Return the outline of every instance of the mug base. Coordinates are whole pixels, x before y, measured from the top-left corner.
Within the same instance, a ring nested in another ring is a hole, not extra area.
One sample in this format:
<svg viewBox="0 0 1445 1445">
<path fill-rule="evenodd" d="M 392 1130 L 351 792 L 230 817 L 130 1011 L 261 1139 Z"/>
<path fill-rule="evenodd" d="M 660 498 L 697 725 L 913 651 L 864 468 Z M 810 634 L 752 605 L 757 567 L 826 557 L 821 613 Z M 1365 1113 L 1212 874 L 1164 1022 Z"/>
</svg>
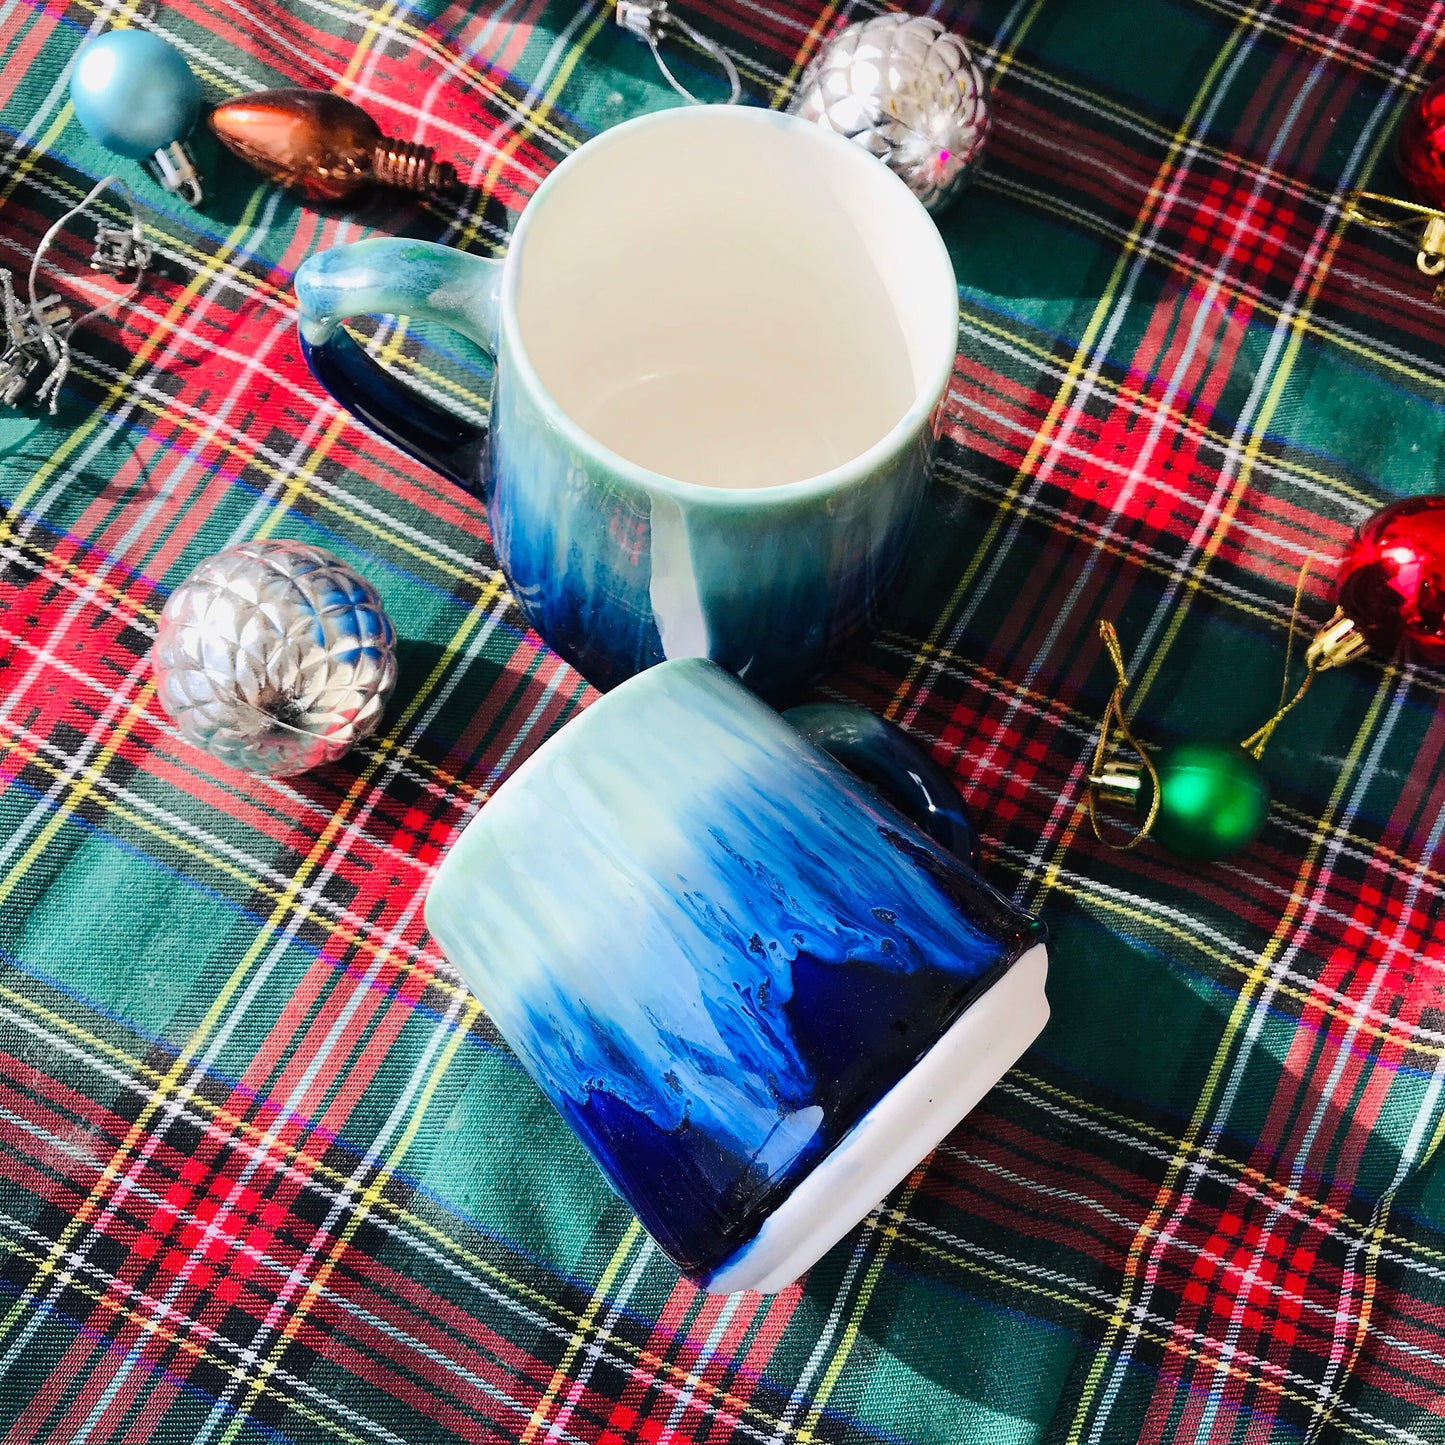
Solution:
<svg viewBox="0 0 1445 1445">
<path fill-rule="evenodd" d="M 1027 1050 L 1049 1020 L 1049 1008 L 1044 989 L 1047 972 L 1047 950 L 1042 943 L 1031 948 L 958 1019 L 919 1062 L 869 1111 L 769 1217 L 756 1236 L 700 1283 L 710 1292 L 722 1294 L 750 1290 L 773 1294 L 792 1283 L 856 1225 L 942 1141 Z"/>
</svg>

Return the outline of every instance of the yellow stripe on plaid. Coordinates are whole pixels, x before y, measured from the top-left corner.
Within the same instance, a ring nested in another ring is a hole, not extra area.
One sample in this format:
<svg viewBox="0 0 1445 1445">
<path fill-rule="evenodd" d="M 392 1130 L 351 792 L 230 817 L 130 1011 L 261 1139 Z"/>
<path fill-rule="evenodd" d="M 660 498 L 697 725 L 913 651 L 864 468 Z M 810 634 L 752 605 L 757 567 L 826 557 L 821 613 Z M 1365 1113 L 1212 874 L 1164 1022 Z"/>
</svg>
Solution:
<svg viewBox="0 0 1445 1445">
<path fill-rule="evenodd" d="M 1061 420 L 1069 413 L 1079 381 L 1094 363 L 1093 348 L 1107 323 L 1129 269 L 1136 264 L 1140 242 L 1165 193 L 1167 179 L 1175 167 L 1200 114 L 1213 95 L 1215 83 L 1243 39 L 1242 29 L 1230 35 L 1201 81 L 1146 194 L 1146 198 L 1074 352 L 1057 392 L 1010 486 L 1007 502 L 1012 507 L 1056 434 Z M 915 687 L 930 652 L 935 652 L 980 569 L 991 556 L 1004 527 L 1005 510 L 1001 509 L 987 528 L 923 647 L 889 702 L 885 716 L 893 720 Z"/>
<path fill-rule="evenodd" d="M 1251 1385 L 1292 1404 L 1312 1409 L 1319 1407 L 1318 1396 L 1290 1388 L 1276 1377 L 1286 1371 L 1269 1361 L 1260 1362 L 1270 1368 L 1256 1371 L 1223 1359 L 1199 1342 L 1185 1343 L 1175 1335 L 1135 1322 L 1132 1329 L 1140 1338 L 1182 1361 L 1216 1368 L 1234 1380 Z M 991 1281 L 1009 1291 L 1025 1294 L 1068 1308 L 1089 1319 L 1107 1321 L 1113 1318 L 1108 1307 L 1084 1300 L 1078 1294 L 1048 1287 L 1026 1272 L 1006 1272 L 986 1265 L 926 1240 L 911 1236 L 907 1246 L 973 1276 Z M 1337 1427 L 1354 1438 L 1375 1445 L 1399 1445 L 1399 1436 L 1368 1431 L 1340 1420 Z M 1314 1382 L 1295 1376 L 1304 1386 Z"/>
<path fill-rule="evenodd" d="M 1227 1062 L 1235 1052 L 1241 1027 L 1253 1011 L 1255 1000 L 1290 933 L 1330 831 L 1329 822 L 1339 808 L 1347 780 L 1357 767 L 1381 709 L 1395 669 L 1386 667 L 1362 728 L 1357 732 L 1300 869 L 1285 910 L 1231 1010 L 1180 1148 L 1159 1187 L 1147 1224 L 1153 1226 L 1176 1201 L 1175 1190 L 1193 1144 L 1210 1120 Z M 1305 322 L 1318 297 L 1347 222 L 1340 211 L 1297 313 L 1291 320 L 1289 338 L 1250 432 L 1234 486 L 1195 571 L 1206 569 L 1226 537 L 1231 521 L 1247 490 L 1255 462 L 1303 343 Z M 1107 1334 L 1093 1360 L 1070 1428 L 1069 1445 L 1079 1441 L 1107 1361 L 1117 1346 L 1131 1308 L 1144 1250 L 1143 1228 L 1131 1244 L 1115 1311 Z M 1180 633 L 1197 590 L 1191 574 L 1161 642 L 1134 690 L 1136 709 L 1159 674 L 1165 657 Z M 1391 132 L 1381 126 L 1362 168 L 1368 173 L 1385 148 Z M 1445 37 L 1440 35 L 1423 48 L 1420 64 L 1426 66 Z"/>
<path fill-rule="evenodd" d="M 769 103 L 771 108 L 778 108 L 784 105 L 818 43 L 831 27 L 838 12 L 838 5 L 831 3 L 824 6 L 800 43 L 786 72 L 774 90 Z"/>
<path fill-rule="evenodd" d="M 479 1279 L 498 1285 L 512 1299 L 526 1303 L 584 1336 L 595 1332 L 595 1325 L 586 1325 L 587 1311 L 576 1311 L 467 1248 L 430 1220 L 381 1194 L 372 1209 L 453 1258 Z M 268 1131 L 197 1093 L 186 1105 L 194 1115 L 210 1117 L 213 1129 L 225 1129 L 226 1135 L 257 1144 L 265 1142 L 272 1160 L 301 1185 L 323 1179 L 339 1194 L 351 1178 L 299 1145 L 270 1139 Z M 615 1349 L 635 1362 L 633 1367 L 671 1378 L 676 1393 L 689 1388 L 706 1396 L 714 1409 L 729 1411 L 771 1432 L 777 1423 L 774 1417 L 732 1391 L 703 1379 L 694 1382 L 690 1371 L 619 1334 L 611 1339 Z M 112 1060 L 134 1078 L 157 1084 L 164 1078 L 160 1070 L 43 1005 L 29 995 L 12 990 L 0 982 L 0 1000 L 42 1019 L 46 1025 L 96 1053 Z"/>
<path fill-rule="evenodd" d="M 281 907 L 284 899 L 303 917 L 315 916 L 307 906 L 289 897 L 286 890 L 212 850 L 190 836 L 170 830 L 116 800 L 108 799 L 101 801 L 106 812 L 209 869 L 247 887 L 251 891 Z M 352 924 L 329 916 L 322 918 L 329 935 L 361 957 L 378 958 L 387 952 L 385 945 L 375 941 L 362 921 Z M 465 996 L 466 988 L 433 971 L 423 959 L 405 958 L 395 961 L 399 980 L 423 973 L 428 987 L 447 997 Z M 64 769 L 10 734 L 6 736 L 5 751 L 58 780 L 65 776 Z M 101 769 L 89 765 L 80 771 L 96 785 L 106 782 Z"/>
<path fill-rule="evenodd" d="M 598 1281 L 561 1358 L 540 1398 L 534 1408 L 519 1440 L 519 1445 L 531 1445 L 538 1432 L 546 1423 L 578 1355 L 596 1329 L 597 1318 L 622 1266 L 643 1234 L 639 1221 L 634 1217 L 624 1231 Z"/>
<path fill-rule="evenodd" d="M 871 1246 L 881 1233 L 837 1348 L 830 1358 L 803 1425 L 797 1432 L 797 1438 L 804 1445 L 814 1445 L 818 1425 L 845 1366 L 850 1358 L 869 1304 L 893 1244 L 897 1241 L 908 1211 L 927 1170 L 928 1160 L 924 1160 L 910 1174 L 894 1204 L 884 1208 L 883 1216 L 888 1222 L 880 1229 L 875 1225 L 869 1228 L 864 1240 Z"/>
<path fill-rule="evenodd" d="M 1111 1317 L 1107 1307 L 1091 1304 L 1076 1294 L 1048 1288 L 1029 1273 L 1014 1274 L 986 1265 L 925 1238 L 916 1229 L 907 1231 L 908 1246 L 962 1271 L 1103 1320 Z M 569 1314 L 560 1304 L 465 1249 L 427 1220 L 384 1197 L 378 1200 L 381 1212 L 416 1230 L 480 1275 L 493 1280 L 510 1292 L 555 1315 Z M 140 1078 L 160 1078 L 158 1070 L 75 1024 L 73 1020 L 43 1008 L 34 998 L 0 985 L 1 999 L 45 1019 L 48 1024 L 117 1062 Z M 1141 1120 L 1115 1113 L 1022 1070 L 1013 1076 L 1037 1091 L 1134 1134 L 1174 1146 L 1180 1141 Z M 344 1188 L 348 1177 L 318 1158 L 279 1141 L 274 1153 L 297 1164 L 290 1170 L 302 1183 L 318 1176 Z M 633 1346 L 622 1336 L 613 1342 L 647 1369 L 672 1376 L 679 1389 L 689 1384 L 691 1374 L 653 1352 Z M 190 1104 L 194 1111 L 211 1115 L 230 1132 L 258 1141 L 262 1130 L 198 1095 Z M 723 1406 L 771 1430 L 777 1422 L 753 1405 L 704 1382 L 700 1388 Z M 1214 1162 L 1228 1163 L 1233 1172 L 1261 1188 L 1283 1195 L 1287 1188 L 1248 1164 L 1212 1151 Z M 1213 1357 L 1182 1347 L 1176 1337 L 1146 1328 L 1140 1329 L 1141 1338 L 1183 1358 L 1207 1362 Z M 1384 1230 L 1381 1238 L 1426 1260 L 1445 1262 L 1445 1253 Z M 1326 1222 L 1349 1223 L 1348 1217 L 1323 1201 L 1311 1201 L 1313 1212 Z M 595 1310 L 591 1325 L 584 1315 L 571 1314 L 583 1339 L 595 1325 Z M 1311 1399 L 1280 1385 L 1278 1394 L 1294 1403 L 1311 1403 Z M 1256 1377 L 1237 1365 L 1228 1369 L 1233 1378 L 1252 1380 Z M 1364 1441 L 1377 1439 L 1353 1426 L 1340 1426 Z M 903 1212 L 894 1210 L 902 1232 L 907 1228 Z M 803 1439 L 802 1429 L 783 1433 Z M 224 1366 L 224 1358 L 202 1352 Z M 1431 1150 L 1441 1141 L 1438 1131 Z"/>
<path fill-rule="evenodd" d="M 868 1307 L 894 1241 L 898 1238 L 899 1224 L 904 1218 L 927 1168 L 927 1159 L 912 1172 L 896 1203 L 886 1214 L 889 1219 L 852 1306 L 841 1338 L 826 1367 L 803 1427 L 799 1432 L 799 1440 L 812 1442 L 828 1400 L 852 1354 Z M 997 53 L 992 70 L 995 79 L 1005 73 L 1009 64 L 1043 7 L 1045 0 L 1035 0 L 1035 4 L 1015 30 L 1007 46 Z M 885 716 L 893 717 L 894 709 L 890 706 Z"/>
<path fill-rule="evenodd" d="M 1071 886 L 1060 879 L 1053 884 L 1061 894 L 1091 907 L 1098 913 L 1111 915 L 1119 921 L 1136 925 L 1131 936 L 1150 936 L 1167 938 L 1187 951 L 1208 959 L 1229 973 L 1243 975 L 1242 988 L 1254 977 L 1257 963 L 1247 967 L 1236 955 L 1209 945 L 1197 933 L 1163 916 L 1098 893 L 1083 885 Z M 1400 1031 L 1360 1021 L 1353 1028 L 1358 1035 L 1381 1043 L 1403 1044 L 1406 1038 Z M 1319 1002 L 1319 993 L 1275 979 L 1274 992 L 1303 1006 Z M 1423 1059 L 1439 1059 L 1445 1052 L 1445 1046 L 1412 1040 L 1408 1046 Z M 1317 837 L 1327 831 L 1332 839 L 1338 838 L 1327 815 L 1315 823 Z"/>
<path fill-rule="evenodd" d="M 1370 364 L 1379 370 L 1429 389 L 1440 385 L 1439 370 L 1427 370 L 1375 349 L 1342 331 L 1316 323 L 1307 317 L 1299 323 L 1302 334 Z M 1120 232 L 1097 213 L 1072 204 L 1064 205 L 1044 190 L 985 174 L 979 183 L 981 189 L 1029 201 L 1047 214 L 1066 218 L 1078 229 L 1112 242 Z M 1156 254 L 1169 258 L 1180 277 L 1207 283 L 1215 274 L 1207 258 L 1190 259 L 1164 245 L 1156 246 Z M 1232 294 L 1241 297 L 1254 316 L 1277 324 L 1287 316 L 1285 309 L 1271 302 L 1261 287 L 1252 292 L 1238 282 Z M 1321 261 L 1315 274 L 1321 279 L 1328 274 L 1328 266 Z M 1155 412 L 1163 412 L 1150 396 L 1145 398 Z"/>
<path fill-rule="evenodd" d="M 1331 819 L 1339 810 L 1348 785 L 1375 727 L 1394 678 L 1394 669 L 1385 670 L 1361 727 L 1357 730 L 1316 833 L 1302 861 L 1287 906 L 1235 1000 L 1204 1081 L 1200 1097 L 1146 1217 L 1130 1244 L 1116 1307 L 1109 1316 L 1109 1327 L 1096 1352 L 1079 1398 L 1067 1440 L 1070 1445 L 1078 1445 L 1106 1367 L 1124 1333 L 1139 1334 L 1138 1321 L 1132 1318 L 1134 1293 L 1147 1243 L 1157 1235 L 1160 1223 L 1175 1202 L 1179 1179 L 1200 1149 L 1199 1138 L 1208 1125 L 1227 1064 L 1234 1053 L 1241 1028 L 1253 1012 L 1256 997 L 1270 975 L 1273 962 L 1289 936 L 1318 869 L 1320 856 L 1331 837 Z M 1319 1406 L 1317 1398 L 1308 1402 L 1312 1410 Z"/>
<path fill-rule="evenodd" d="M 1377 1286 L 1377 1267 L 1387 1223 L 1394 1202 L 1395 1190 L 1390 1190 L 1380 1200 L 1375 1213 L 1375 1226 L 1365 1244 L 1360 1304 L 1347 1356 L 1340 1363 L 1337 1373 L 1337 1382 L 1328 1400 L 1316 1409 L 1305 1445 L 1314 1445 L 1326 1424 L 1338 1425 L 1337 1412 L 1345 1386 L 1350 1380 L 1369 1334 Z M 1417 1164 L 1424 1165 L 1436 1151 L 1445 1135 L 1445 1115 L 1441 1116 L 1430 1142 Z"/>
<path fill-rule="evenodd" d="M 373 1207 L 391 1173 L 409 1148 L 424 1111 L 424 1100 L 403 1136 L 348 1219 L 341 1235 L 318 1271 L 318 1279 L 327 1276 Z M 464 641 L 501 589 L 500 580 L 494 580 L 485 590 L 463 624 L 445 648 L 434 669 L 393 730 L 398 733 L 411 721 L 445 674 Z M 275 1370 L 276 1363 L 300 1328 L 318 1293 L 313 1285 L 288 1313 L 287 1323 L 274 1342 L 263 1369 Z M 580 49 L 569 51 L 547 93 L 546 102 L 549 109 L 581 56 Z M 248 1412 L 265 1387 L 258 1385 L 224 1434 L 220 1445 L 231 1445 Z M 521 142 L 520 131 L 494 160 L 497 169 Z M 444 1061 L 450 1061 L 465 1032 L 459 1027 L 445 1050 Z M 354 76 L 364 47 L 359 45 L 346 74 Z M 430 1098 L 445 1064 L 427 1084 L 425 1097 Z M 594 23 L 583 43 L 592 38 L 604 22 L 600 16 Z M 374 34 L 383 33 L 385 26 L 377 22 L 367 22 Z M 480 1008 L 469 1004 L 469 1020 Z M 375 765 L 364 774 L 369 782 Z M 491 190 L 491 172 L 485 191 Z"/>
<path fill-rule="evenodd" d="M 166 1079 L 128 1132 L 89 1195 L 60 1234 L 44 1266 L 37 1271 L 0 1322 L 0 1342 L 29 1311 L 33 1301 L 118 1178 L 160 1106 L 173 1091 L 284 914 L 304 878 L 308 876 L 379 763 L 357 778 L 344 803 L 322 832 L 307 859 L 293 879 L 286 904 L 278 903 L 269 925 L 262 931 L 220 990 L 212 1006 L 175 1061 Z M 12 511 L 0 526 L 0 546 L 14 533 L 13 519 L 119 402 L 147 362 L 161 347 L 162 337 L 173 335 L 179 318 L 191 311 L 203 287 L 217 277 L 249 233 L 265 191 L 254 190 L 236 225 L 167 311 L 162 326 L 143 342 L 125 370 L 87 421 L 70 433 L 16 497 Z M 57 809 L 0 885 L 1 904 L 94 786 L 84 782 L 71 790 L 65 807 Z M 132 708 L 101 749 L 96 774 L 104 771 L 144 709 L 154 684 L 143 687 L 138 708 Z M 72 111 L 67 101 L 45 136 L 47 147 L 63 129 Z M 313 450 L 312 465 L 318 467 L 326 449 L 339 433 L 339 425 L 325 444 Z M 5 195 L 17 185 L 24 171 L 19 169 Z"/>
<path fill-rule="evenodd" d="M 1079 1113 L 1102 1121 L 1127 1135 L 1152 1140 L 1171 1149 L 1182 1148 L 1185 1142 L 1180 1136 L 1158 1128 L 1141 1119 L 1118 1113 L 1028 1072 L 1018 1067 L 1011 1076 L 1039 1094 L 1058 1101 Z M 1231 1175 L 1250 1184 L 1255 1191 L 1274 1195 L 1288 1207 L 1287 1196 L 1295 1196 L 1296 1191 L 1246 1161 L 1232 1157 L 1222 1148 L 1210 1146 L 1209 1160 L 1226 1166 Z M 1359 1233 L 1360 1227 L 1352 1217 L 1324 1199 L 1310 1199 L 1310 1213 L 1326 1222 L 1332 1231 L 1348 1233 L 1352 1227 Z M 1385 1238 L 1392 1244 L 1425 1260 L 1445 1264 L 1445 1249 L 1435 1249 L 1415 1239 L 1386 1232 Z M 1203 1163 L 1203 1151 L 1196 1149 L 1190 1167 Z M 1026 1098 L 1025 1090 L 1015 1085 L 1016 1096 Z"/>
<path fill-rule="evenodd" d="M 321 1296 L 334 1269 L 373 1208 L 414 1141 L 432 1096 L 482 1007 L 473 997 L 464 1004 L 459 1017 L 452 1026 L 453 1030 L 414 1105 L 408 1124 L 352 1210 L 348 1211 L 343 1229 L 329 1249 L 301 1299 L 288 1310 L 286 1321 L 266 1359 L 259 1364 L 254 1381 L 221 1438 L 221 1445 L 231 1445 L 247 1423 L 247 1418 L 262 1394 L 268 1394 L 282 1355 L 297 1336 L 310 1309 Z"/>
<path fill-rule="evenodd" d="M 604 25 L 605 17 L 599 15 L 576 46 L 569 50 L 547 90 L 540 107 L 525 112 L 533 128 L 541 128 L 545 118 L 551 115 L 557 99 L 588 45 Z M 480 190 L 484 197 L 493 193 L 502 171 L 520 147 L 527 133 L 518 126 L 506 143 L 496 149 Z M 401 360 L 405 341 L 409 333 L 409 319 L 398 316 L 377 360 L 384 365 L 394 365 Z M 468 250 L 481 234 L 481 212 L 473 212 L 461 227 L 458 249 Z M 379 30 L 389 28 L 379 20 L 368 20 L 367 27 Z M 551 132 L 570 148 L 570 141 L 558 129 Z M 357 61 L 355 55 L 345 78 L 349 81 L 354 79 L 353 67 Z M 389 15 L 396 7 L 389 2 L 382 14 Z M 404 31 L 409 28 L 396 22 L 394 28 Z"/>
<path fill-rule="evenodd" d="M 180 1353 L 195 1361 L 205 1361 L 236 1381 L 251 1378 L 243 1365 L 238 1364 L 226 1353 L 196 1343 L 191 1328 L 175 1329 L 162 1322 L 155 1313 L 155 1302 L 134 1285 L 121 1286 L 132 1303 L 121 1303 L 112 1284 L 100 1287 L 72 1277 L 66 1288 L 91 1301 L 110 1315 L 138 1332 L 172 1346 Z M 302 1419 L 350 1445 L 374 1445 L 375 1434 L 358 1435 L 293 1394 L 273 1388 L 272 1398 Z M 31 1264 L 42 1265 L 45 1257 L 42 1251 L 28 1247 L 13 1233 L 0 1224 L 0 1237 L 9 1252 Z"/>
<path fill-rule="evenodd" d="M 384 525 L 384 521 L 349 506 L 318 486 L 309 492 L 309 499 L 322 511 L 347 522 L 353 528 L 422 564 L 427 570 L 459 582 L 474 582 L 478 574 L 473 568 L 453 562 L 402 533 Z M 256 438 L 224 422 L 210 428 L 212 436 L 224 436 L 233 455 L 273 484 L 288 486 L 294 471 L 274 461 Z M 202 421 L 200 414 L 169 398 L 159 402 L 136 390 L 130 398 L 132 409 L 160 420 L 182 416 Z M 327 451 L 345 431 L 346 416 L 339 412 L 303 466 L 307 477 L 313 480 L 327 457 Z M 100 382 L 113 381 L 118 374 L 77 362 L 74 372 Z M 110 586 L 107 595 L 124 601 L 152 619 L 159 614 L 144 607 L 122 588 Z M 13 537 L 13 526 L 0 528 L 0 544 L 23 545 L 22 539 Z M 125 373 L 120 374 L 118 385 L 125 385 Z"/>
<path fill-rule="evenodd" d="M 1147 405 L 1186 435 L 1215 447 L 1223 454 L 1230 448 L 1230 438 L 1209 422 L 1160 399 L 1145 394 L 1142 388 L 1101 374 L 1095 382 L 1095 388 L 1115 403 Z M 1352 484 L 1348 478 L 1333 475 L 1311 466 L 1297 453 L 1269 459 L 1271 468 L 1285 479 L 1309 481 L 1363 506 L 1375 507 L 1378 497 Z M 1035 341 L 1026 333 L 994 322 L 984 313 L 971 311 L 968 316 L 969 329 L 995 337 L 1008 348 L 1026 352 L 1048 368 L 1054 366 L 1055 356 L 1052 348 Z M 1000 505 L 1012 505 L 1008 499 Z"/>
</svg>

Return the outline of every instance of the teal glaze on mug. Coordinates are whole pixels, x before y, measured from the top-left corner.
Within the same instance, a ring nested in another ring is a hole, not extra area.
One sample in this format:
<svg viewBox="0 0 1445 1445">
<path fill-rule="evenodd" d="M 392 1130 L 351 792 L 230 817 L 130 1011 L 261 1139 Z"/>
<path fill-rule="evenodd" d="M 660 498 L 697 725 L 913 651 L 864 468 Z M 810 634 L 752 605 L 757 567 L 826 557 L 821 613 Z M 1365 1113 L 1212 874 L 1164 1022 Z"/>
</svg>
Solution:
<svg viewBox="0 0 1445 1445">
<path fill-rule="evenodd" d="M 898 178 L 856 146 L 795 117 L 744 107 L 690 107 L 651 114 L 598 135 L 559 165 L 530 200 L 501 262 L 417 241 L 374 238 L 311 256 L 296 273 L 303 352 L 320 383 L 364 422 L 458 484 L 486 498 L 496 552 L 521 609 L 546 642 L 603 689 L 669 657 L 708 656 L 766 696 L 801 687 L 867 631 L 899 570 L 913 531 L 932 462 L 937 414 L 951 376 L 957 345 L 957 288 L 946 249 L 927 213 Z M 379 369 L 341 326 L 348 317 L 398 313 L 447 324 L 495 357 L 489 435 L 433 406 Z"/>
<path fill-rule="evenodd" d="M 1045 932 L 935 837 L 969 853 L 972 837 L 923 756 L 898 730 L 848 726 L 848 714 L 811 708 L 785 720 L 710 661 L 670 660 L 628 681 L 570 721 L 507 779 L 448 849 L 425 902 L 426 925 L 521 1061 L 655 1239 L 689 1277 L 713 1291 L 782 1289 L 832 1246 L 921 1161 L 1020 1056 L 1047 1021 Z M 930 826 L 931 837 L 809 741 L 805 731 L 864 767 Z"/>
</svg>

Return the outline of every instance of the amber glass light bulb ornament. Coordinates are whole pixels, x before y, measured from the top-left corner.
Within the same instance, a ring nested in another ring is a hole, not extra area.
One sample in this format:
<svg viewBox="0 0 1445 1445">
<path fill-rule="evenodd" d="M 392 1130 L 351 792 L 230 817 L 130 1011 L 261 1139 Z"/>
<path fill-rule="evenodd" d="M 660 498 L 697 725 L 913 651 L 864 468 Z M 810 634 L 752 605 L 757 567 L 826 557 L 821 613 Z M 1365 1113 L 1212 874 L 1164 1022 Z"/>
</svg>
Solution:
<svg viewBox="0 0 1445 1445">
<path fill-rule="evenodd" d="M 1416 267 L 1422 274 L 1433 279 L 1445 274 L 1445 77 L 1440 78 L 1411 100 L 1396 138 L 1396 160 L 1413 199 L 1407 200 L 1366 190 L 1352 191 L 1346 200 L 1345 213 L 1348 219 L 1373 227 L 1409 229 L 1418 233 Z M 1445 280 L 1440 281 L 1434 294 L 1437 300 L 1445 299 Z"/>
<path fill-rule="evenodd" d="M 221 143 L 268 179 L 316 204 L 355 199 L 371 185 L 384 185 L 432 198 L 457 189 L 458 175 L 450 162 L 438 161 L 431 147 L 386 138 L 373 119 L 354 103 L 333 93 L 300 89 L 278 89 L 250 94 L 225 102 L 211 112 L 208 125 Z"/>
</svg>

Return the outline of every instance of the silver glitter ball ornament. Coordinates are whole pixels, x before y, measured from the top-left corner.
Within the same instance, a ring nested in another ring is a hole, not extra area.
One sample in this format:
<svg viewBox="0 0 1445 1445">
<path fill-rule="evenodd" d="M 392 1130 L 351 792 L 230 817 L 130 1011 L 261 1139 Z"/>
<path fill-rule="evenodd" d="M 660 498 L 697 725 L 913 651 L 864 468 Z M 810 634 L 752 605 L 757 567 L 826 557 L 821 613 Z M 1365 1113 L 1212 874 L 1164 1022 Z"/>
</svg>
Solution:
<svg viewBox="0 0 1445 1445">
<path fill-rule="evenodd" d="M 185 737 L 230 766 L 257 773 L 289 776 L 335 760 L 376 729 L 396 680 L 395 633 L 376 591 L 348 565 L 323 549 L 295 542 L 263 540 L 233 546 L 203 561 L 171 595 L 162 613 L 152 654 L 159 701 Z"/>
<path fill-rule="evenodd" d="M 896 172 L 931 212 L 940 210 L 954 198 L 979 160 L 990 127 L 991 107 L 987 84 L 963 40 L 931 18 L 890 13 L 845 28 L 829 41 L 808 67 L 788 110 L 861 144 Z"/>
</svg>

